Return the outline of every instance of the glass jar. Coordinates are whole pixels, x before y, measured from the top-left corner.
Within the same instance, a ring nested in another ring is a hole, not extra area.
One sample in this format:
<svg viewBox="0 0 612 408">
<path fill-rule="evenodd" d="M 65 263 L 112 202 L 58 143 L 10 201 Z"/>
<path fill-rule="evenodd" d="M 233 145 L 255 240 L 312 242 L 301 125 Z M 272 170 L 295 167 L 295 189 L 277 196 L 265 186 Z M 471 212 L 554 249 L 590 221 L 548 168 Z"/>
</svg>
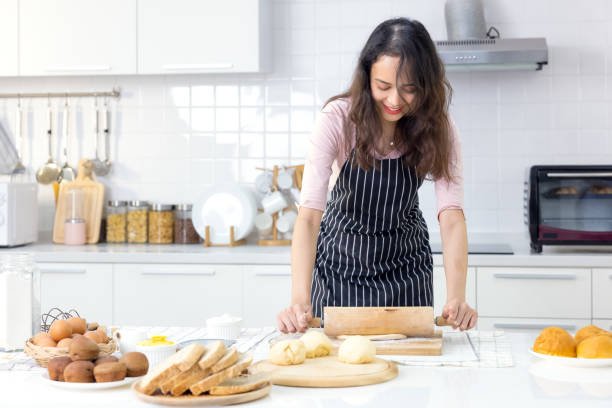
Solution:
<svg viewBox="0 0 612 408">
<path fill-rule="evenodd" d="M 65 195 L 65 210 L 66 217 L 64 227 L 64 244 L 69 245 L 84 245 L 86 241 L 86 225 L 84 215 L 84 191 L 80 188 L 76 187 L 68 190 Z"/>
<path fill-rule="evenodd" d="M 164 244 L 173 243 L 173 227 L 174 221 L 173 206 L 164 204 L 153 204 L 149 216 L 149 243 Z"/>
<path fill-rule="evenodd" d="M 40 307 L 40 273 L 30 253 L 9 253 L 0 255 L 0 297 L 3 301 L 4 307 L 0 307 L 0 351 L 6 351 L 23 350 L 24 341 L 40 331 L 41 312 Z"/>
<path fill-rule="evenodd" d="M 176 206 L 174 226 L 174 242 L 180 244 L 187 244 L 198 243 L 200 242 L 200 238 L 193 225 L 192 218 L 192 204 L 180 204 Z"/>
<path fill-rule="evenodd" d="M 108 201 L 106 210 L 107 214 L 106 219 L 106 224 L 107 228 L 106 233 L 106 241 L 110 243 L 124 243 L 127 239 L 127 201 Z"/>
<path fill-rule="evenodd" d="M 149 206 L 146 201 L 130 201 L 127 210 L 127 241 L 130 243 L 147 243 L 147 229 Z"/>
</svg>

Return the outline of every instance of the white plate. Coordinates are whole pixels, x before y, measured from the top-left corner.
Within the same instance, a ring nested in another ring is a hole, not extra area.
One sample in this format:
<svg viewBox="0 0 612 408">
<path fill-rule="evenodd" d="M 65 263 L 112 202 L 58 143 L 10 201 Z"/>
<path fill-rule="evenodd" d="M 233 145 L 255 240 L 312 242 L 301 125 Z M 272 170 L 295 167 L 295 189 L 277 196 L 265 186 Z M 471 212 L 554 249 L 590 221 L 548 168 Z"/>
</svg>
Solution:
<svg viewBox="0 0 612 408">
<path fill-rule="evenodd" d="M 612 366 L 612 359 L 599 359 L 577 358 L 554 356 L 534 352 L 532 348 L 528 349 L 530 354 L 543 360 L 551 362 L 556 364 L 574 367 L 592 368 L 597 367 L 608 367 Z"/>
<path fill-rule="evenodd" d="M 206 225 L 210 226 L 210 238 L 212 244 L 228 244 L 230 240 L 230 227 L 234 225 L 234 239 L 239 240 L 246 237 L 252 230 L 257 209 L 255 198 L 251 192 L 238 184 L 214 186 L 197 199 L 193 207 L 193 223 L 196 230 L 201 237 L 206 238 Z"/>
<path fill-rule="evenodd" d="M 124 380 L 111 382 L 93 383 L 76 383 L 66 382 L 51 380 L 48 375 L 48 371 L 44 371 L 42 375 L 43 380 L 47 383 L 58 388 L 73 390 L 96 390 L 120 387 L 124 385 L 130 384 L 144 377 L 143 376 L 137 377 L 126 377 Z"/>
</svg>

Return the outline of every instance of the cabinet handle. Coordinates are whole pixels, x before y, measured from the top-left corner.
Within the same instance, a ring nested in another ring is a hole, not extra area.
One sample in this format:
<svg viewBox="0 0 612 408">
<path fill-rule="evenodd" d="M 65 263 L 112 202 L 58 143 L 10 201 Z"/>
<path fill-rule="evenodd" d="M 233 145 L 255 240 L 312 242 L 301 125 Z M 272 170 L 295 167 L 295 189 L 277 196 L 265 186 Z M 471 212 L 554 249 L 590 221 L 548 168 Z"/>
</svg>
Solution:
<svg viewBox="0 0 612 408">
<path fill-rule="evenodd" d="M 282 271 L 284 272 L 275 272 L 271 271 L 269 272 L 258 272 L 254 275 L 259 276 L 291 276 L 291 272 L 290 271 L 288 272 Z"/>
<path fill-rule="evenodd" d="M 494 323 L 494 328 L 513 329 L 534 329 L 541 330 L 552 325 L 549 324 L 538 324 L 532 323 L 534 324 L 526 323 Z M 571 331 L 576 329 L 576 325 L 565 325 L 555 324 L 553 325 Z"/>
<path fill-rule="evenodd" d="M 203 69 L 226 69 L 233 68 L 233 63 L 211 63 L 207 64 L 167 64 L 162 66 L 162 69 L 167 70 L 180 70 Z"/>
<path fill-rule="evenodd" d="M 39 271 L 42 273 L 55 273 L 74 274 L 84 274 L 88 271 L 86 269 L 68 268 L 43 268 Z"/>
<path fill-rule="evenodd" d="M 612 177 L 612 172 L 586 172 L 582 173 L 547 173 L 547 177 L 554 178 L 569 178 L 584 177 L 586 178 L 591 177 Z"/>
<path fill-rule="evenodd" d="M 153 270 L 148 270 L 150 271 L 145 271 L 141 272 L 141 275 L 155 275 L 162 276 L 167 275 L 171 276 L 182 275 L 191 275 L 210 276 L 214 276 L 217 272 L 214 270 L 202 270 L 190 271 L 186 270 L 178 271 Z"/>
<path fill-rule="evenodd" d="M 522 274 L 500 273 L 495 273 L 494 276 L 495 278 L 506 279 L 533 279 L 556 280 L 576 280 L 576 274 L 536 274 L 538 273 L 530 274 Z"/>
<path fill-rule="evenodd" d="M 63 67 L 59 67 L 47 67 L 44 71 L 51 72 L 71 72 L 92 71 L 110 71 L 112 66 L 69 66 Z"/>
</svg>

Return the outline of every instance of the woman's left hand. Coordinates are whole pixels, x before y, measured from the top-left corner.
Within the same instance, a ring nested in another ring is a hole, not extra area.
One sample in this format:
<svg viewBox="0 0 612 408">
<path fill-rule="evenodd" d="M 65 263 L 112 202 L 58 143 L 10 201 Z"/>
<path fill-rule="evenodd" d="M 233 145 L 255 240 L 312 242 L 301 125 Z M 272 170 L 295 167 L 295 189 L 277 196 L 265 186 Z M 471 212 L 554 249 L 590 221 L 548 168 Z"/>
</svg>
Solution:
<svg viewBox="0 0 612 408">
<path fill-rule="evenodd" d="M 461 331 L 468 330 L 476 326 L 478 315 L 477 311 L 469 306 L 466 302 L 456 299 L 448 299 L 442 311 L 442 316 L 451 324 L 454 329 L 460 328 Z"/>
</svg>

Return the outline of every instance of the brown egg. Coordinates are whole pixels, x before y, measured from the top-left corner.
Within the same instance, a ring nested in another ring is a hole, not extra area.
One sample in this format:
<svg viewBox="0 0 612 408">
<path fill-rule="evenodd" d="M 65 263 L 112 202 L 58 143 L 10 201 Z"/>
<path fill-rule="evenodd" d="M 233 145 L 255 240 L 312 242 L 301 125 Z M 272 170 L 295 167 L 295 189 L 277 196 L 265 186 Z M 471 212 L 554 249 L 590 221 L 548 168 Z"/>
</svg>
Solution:
<svg viewBox="0 0 612 408">
<path fill-rule="evenodd" d="M 65 320 L 57 320 L 52 323 L 49 332 L 50 336 L 57 342 L 64 338 L 68 338 L 72 336 L 72 329 L 69 323 Z"/>
<path fill-rule="evenodd" d="M 74 340 L 71 338 L 64 338 L 57 343 L 57 347 L 60 348 L 68 348 L 72 342 Z"/>
<path fill-rule="evenodd" d="M 100 343 L 108 343 L 109 341 L 109 339 L 105 331 L 99 328 L 96 331 L 98 334 L 100 341 L 101 339 Z"/>
<path fill-rule="evenodd" d="M 66 320 L 70 325 L 73 333 L 84 334 L 87 328 L 87 325 L 85 319 L 78 317 L 72 317 Z"/>
<path fill-rule="evenodd" d="M 101 343 L 102 341 L 98 332 L 96 331 L 88 331 L 90 332 L 86 332 L 83 336 L 95 342 L 96 343 Z"/>
<path fill-rule="evenodd" d="M 74 339 L 79 336 L 82 336 L 82 334 L 74 333 L 73 334 L 71 337 L 73 339 Z"/>
<path fill-rule="evenodd" d="M 32 341 L 35 345 L 45 347 L 56 347 L 57 344 L 49 334 L 45 332 L 42 332 L 37 334 L 33 337 Z"/>
</svg>

